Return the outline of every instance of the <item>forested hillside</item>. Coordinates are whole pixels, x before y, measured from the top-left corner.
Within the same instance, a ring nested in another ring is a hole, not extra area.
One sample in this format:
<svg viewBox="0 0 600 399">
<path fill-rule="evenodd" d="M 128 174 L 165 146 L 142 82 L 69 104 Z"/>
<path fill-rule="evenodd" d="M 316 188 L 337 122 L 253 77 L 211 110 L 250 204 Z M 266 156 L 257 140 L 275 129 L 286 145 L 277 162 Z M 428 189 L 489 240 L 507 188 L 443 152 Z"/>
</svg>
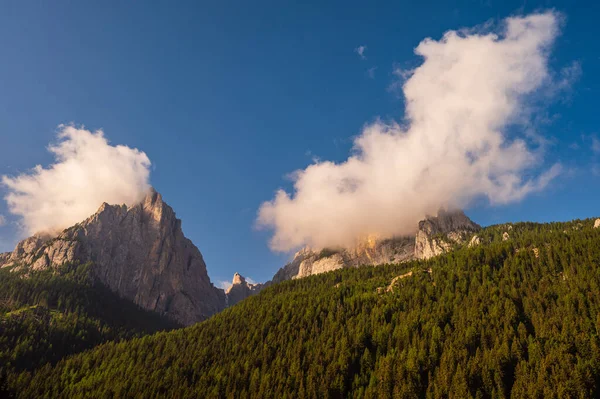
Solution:
<svg viewBox="0 0 600 399">
<path fill-rule="evenodd" d="M 4 380 L 13 378 L 18 373 L 25 370 L 33 370 L 45 364 L 53 364 L 65 356 L 91 348 L 103 342 L 123 339 L 177 327 L 175 323 L 166 320 L 155 313 L 143 310 L 129 301 L 122 299 L 105 287 L 92 279 L 89 272 L 90 264 L 83 265 L 65 265 L 57 270 L 49 269 L 38 271 L 33 271 L 26 268 L 0 268 L 0 394 L 7 394 Z"/>
<path fill-rule="evenodd" d="M 518 398 L 599 397 L 600 391 L 600 229 L 594 229 L 592 220 L 537 225 L 530 223 L 489 227 L 479 233 L 481 244 L 426 261 L 342 270 L 277 284 L 196 326 L 116 343 L 106 343 L 92 350 L 60 361 L 54 368 L 49 365 L 11 379 L 10 386 L 22 398 L 43 397 L 235 398 L 350 397 L 384 398 L 389 397 Z"/>
</svg>

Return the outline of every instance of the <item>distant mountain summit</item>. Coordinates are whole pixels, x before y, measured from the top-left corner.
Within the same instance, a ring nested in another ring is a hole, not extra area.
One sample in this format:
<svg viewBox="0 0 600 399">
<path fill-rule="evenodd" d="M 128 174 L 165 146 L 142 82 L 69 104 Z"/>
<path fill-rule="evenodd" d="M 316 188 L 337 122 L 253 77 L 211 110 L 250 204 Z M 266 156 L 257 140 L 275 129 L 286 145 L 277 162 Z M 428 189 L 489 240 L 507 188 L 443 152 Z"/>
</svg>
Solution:
<svg viewBox="0 0 600 399">
<path fill-rule="evenodd" d="M 468 218 L 462 211 L 447 211 L 441 210 L 436 217 L 428 217 L 424 220 L 419 222 L 414 244 L 414 258 L 419 259 L 428 259 L 451 250 L 453 246 L 463 244 L 470 238 L 470 244 L 478 242 L 474 235 L 481 227 Z"/>
<path fill-rule="evenodd" d="M 60 266 L 66 263 L 80 263 L 93 262 L 92 275 L 122 297 L 130 300 L 145 309 L 155 311 L 188 326 L 206 318 L 226 307 L 225 293 L 211 284 L 202 255 L 195 245 L 184 236 L 181 227 L 181 220 L 177 219 L 172 208 L 163 201 L 161 195 L 152 189 L 140 203 L 133 206 L 102 204 L 96 213 L 85 220 L 65 230 L 56 237 L 35 235 L 20 242 L 13 252 L 0 255 L 0 267 L 12 266 L 29 267 L 37 270 Z"/>
<path fill-rule="evenodd" d="M 225 292 L 227 296 L 227 305 L 231 306 L 244 299 L 254 294 L 259 292 L 264 286 L 264 284 L 258 283 L 256 284 L 252 283 L 248 283 L 246 279 L 241 275 L 239 273 L 235 273 L 232 282 L 232 284 Z"/>
<path fill-rule="evenodd" d="M 369 238 L 350 248 L 327 248 L 316 251 L 308 247 L 304 248 L 296 253 L 291 261 L 277 271 L 272 280 L 262 284 L 256 284 L 251 288 L 247 288 L 244 281 L 236 284 L 238 273 L 234 277 L 233 284 L 228 293 L 230 297 L 229 305 L 236 303 L 270 285 L 287 280 L 300 278 L 344 268 L 405 262 L 416 259 L 427 259 L 448 252 L 456 246 L 465 244 L 476 245 L 479 241 L 476 233 L 482 228 L 468 218 L 462 210 L 450 211 L 440 210 L 437 216 L 429 216 L 415 226 L 416 234 L 383 239 Z M 235 300 L 230 299 L 234 296 Z"/>
<path fill-rule="evenodd" d="M 348 267 L 357 267 L 363 265 L 378 265 L 386 263 L 398 263 L 413 259 L 414 249 L 414 237 L 407 236 L 381 240 L 371 239 L 350 248 L 326 249 L 315 251 L 308 247 L 297 252 L 291 262 L 287 264 L 274 275 L 272 282 L 276 283 L 286 280 L 299 278 Z"/>
<path fill-rule="evenodd" d="M 462 244 L 482 228 L 472 221 L 461 211 L 449 211 L 441 210 L 436 217 L 430 216 L 423 220 L 415 227 L 416 233 L 408 236 L 382 239 L 369 239 L 352 248 L 326 249 L 317 252 L 307 247 L 296 253 L 292 261 L 280 269 L 273 278 L 272 283 L 299 278 L 348 267 L 357 267 L 363 265 L 378 265 L 388 263 L 399 263 L 415 259 L 425 259 L 450 251 L 453 246 Z"/>
<path fill-rule="evenodd" d="M 142 308 L 156 312 L 185 325 L 189 325 L 202 320 L 256 293 L 271 284 L 344 268 L 404 262 L 414 259 L 427 259 L 451 250 L 454 246 L 470 240 L 470 245 L 477 242 L 475 234 L 480 228 L 461 211 L 448 212 L 442 211 L 435 217 L 429 217 L 417 224 L 415 235 L 382 239 L 370 238 L 351 248 L 324 249 L 317 251 L 307 248 L 297 252 L 292 260 L 278 271 L 270 282 L 262 284 L 250 283 L 238 273 L 234 275 L 231 287 L 225 291 L 211 284 L 202 255 L 198 249 L 182 232 L 181 223 L 170 206 L 163 201 L 160 194 L 153 189 L 135 206 L 102 204 L 95 214 L 53 237 L 38 234 L 19 242 L 13 252 L 0 254 L 0 268 L 9 266 L 39 270 L 53 268 L 72 263 L 92 263 L 92 276 L 123 298 L 130 300 Z"/>
</svg>

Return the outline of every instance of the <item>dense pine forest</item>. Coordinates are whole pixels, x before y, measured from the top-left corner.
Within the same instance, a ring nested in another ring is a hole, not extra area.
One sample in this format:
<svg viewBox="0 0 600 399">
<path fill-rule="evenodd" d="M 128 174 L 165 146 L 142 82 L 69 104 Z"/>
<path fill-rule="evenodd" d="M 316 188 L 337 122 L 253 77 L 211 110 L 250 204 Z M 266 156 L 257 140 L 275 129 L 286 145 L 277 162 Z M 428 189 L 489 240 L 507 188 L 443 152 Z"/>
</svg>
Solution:
<svg viewBox="0 0 600 399">
<path fill-rule="evenodd" d="M 600 228 L 594 229 L 592 219 L 567 223 L 498 225 L 478 232 L 482 244 L 463 248 L 427 261 L 342 270 L 277 284 L 192 327 L 108 343 L 57 361 L 48 345 L 57 345 L 65 355 L 72 347 L 61 342 L 62 333 L 80 347 L 122 335 L 111 327 L 127 320 L 103 324 L 95 337 L 86 326 L 102 319 L 96 312 L 88 319 L 69 317 L 79 305 L 39 287 L 24 296 L 35 301 L 22 300 L 16 280 L 2 275 L 2 295 L 6 295 L 6 285 L 10 285 L 10 306 L 3 305 L 0 360 L 10 359 L 6 387 L 19 398 L 133 397 L 144 398 L 555 398 L 587 398 L 600 397 Z M 17 327 L 8 327 L 24 316 L 19 328 L 26 330 L 25 341 L 19 341 Z M 36 286 L 46 284 L 41 280 L 18 279 L 19 284 Z M 52 331 L 40 332 L 37 324 L 51 319 Z M 90 306 L 99 298 L 86 297 Z M 40 339 L 48 344 L 40 350 Z M 51 309 L 61 309 L 60 317 Z"/>
<path fill-rule="evenodd" d="M 30 371 L 46 364 L 53 364 L 65 356 L 86 350 L 106 341 L 115 341 L 178 327 L 175 323 L 168 321 L 154 313 L 143 310 L 129 301 L 120 298 L 92 278 L 90 271 L 90 264 L 82 265 L 66 265 L 57 270 L 33 271 L 18 267 L 0 269 L 0 396 L 9 396 L 6 385 L 6 379 L 26 370 Z"/>
</svg>

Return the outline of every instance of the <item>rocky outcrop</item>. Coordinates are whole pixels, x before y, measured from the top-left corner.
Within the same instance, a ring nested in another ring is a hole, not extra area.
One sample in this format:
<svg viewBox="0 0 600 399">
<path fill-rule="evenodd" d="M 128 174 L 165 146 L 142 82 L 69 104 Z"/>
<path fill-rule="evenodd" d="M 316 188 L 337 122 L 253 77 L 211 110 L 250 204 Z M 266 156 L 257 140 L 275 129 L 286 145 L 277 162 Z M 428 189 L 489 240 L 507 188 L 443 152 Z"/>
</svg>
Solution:
<svg viewBox="0 0 600 399">
<path fill-rule="evenodd" d="M 0 265 L 4 264 L 8 262 L 12 254 L 11 252 L 7 252 L 5 253 L 0 253 Z"/>
<path fill-rule="evenodd" d="M 101 282 L 120 295 L 146 309 L 158 312 L 185 325 L 193 324 L 256 293 L 271 284 L 344 268 L 405 262 L 414 259 L 426 259 L 450 250 L 454 245 L 463 243 L 470 239 L 469 245 L 479 244 L 478 236 L 470 236 L 481 228 L 461 212 L 441 212 L 420 222 L 415 235 L 385 239 L 370 238 L 350 248 L 326 249 L 318 251 L 306 248 L 296 253 L 292 260 L 277 272 L 271 281 L 264 284 L 251 284 L 241 274 L 235 273 L 231 287 L 226 292 L 213 286 L 206 272 L 206 266 L 199 250 L 183 234 L 180 221 L 158 193 L 152 190 L 141 203 L 133 206 L 103 204 L 94 215 L 64 231 L 56 237 L 35 235 L 20 242 L 12 253 L 0 254 L 0 267 L 12 265 L 37 269 L 57 267 L 66 263 L 92 263 L 92 274 Z"/>
<path fill-rule="evenodd" d="M 600 218 L 599 218 L 595 220 L 594 224 L 594 228 L 600 228 Z"/>
<path fill-rule="evenodd" d="M 5 253 L 0 255 L 0 266 L 7 265 L 5 266 L 19 264 L 28 265 L 32 265 L 36 259 L 38 249 L 52 237 L 44 235 L 36 234 L 19 242 L 16 246 L 13 252 Z"/>
<path fill-rule="evenodd" d="M 272 279 L 272 284 L 286 280 L 305 277 L 310 275 L 322 273 L 348 267 L 357 267 L 363 265 L 378 265 L 386 263 L 396 263 L 412 259 L 414 249 L 414 237 L 398 237 L 396 238 L 379 240 L 371 239 L 351 248 L 343 249 L 324 249 L 316 252 L 307 247 L 296 253 L 292 261 L 279 270 Z"/>
<path fill-rule="evenodd" d="M 213 286 L 208 276 L 202 255 L 192 242 L 183 235 L 181 221 L 177 219 L 172 208 L 163 201 L 161 195 L 152 190 L 141 203 L 133 206 L 103 204 L 96 213 L 84 221 L 65 230 L 54 238 L 34 236 L 20 242 L 9 257 L 0 258 L 0 266 L 19 265 L 40 269 L 59 266 L 69 262 L 83 263 L 92 262 L 92 273 L 94 277 L 124 298 L 128 299 L 146 309 L 158 312 L 188 326 L 225 308 L 225 295 L 223 291 Z"/>
<path fill-rule="evenodd" d="M 478 235 L 474 235 L 469 242 L 468 246 L 469 248 L 474 247 L 481 244 L 481 240 L 479 236 Z"/>
<path fill-rule="evenodd" d="M 307 247 L 296 253 L 292 260 L 277 272 L 271 282 L 276 283 L 286 280 L 295 279 L 348 267 L 357 267 L 363 265 L 378 265 L 388 263 L 398 263 L 416 259 L 427 259 L 450 250 L 453 246 L 465 243 L 471 238 L 470 245 L 477 245 L 480 241 L 479 237 L 471 239 L 472 234 L 480 230 L 480 226 L 473 222 L 461 211 L 440 211 L 436 217 L 429 217 L 419 223 L 418 228 L 415 235 L 381 240 L 371 239 L 351 248 L 341 249 L 325 249 L 317 252 Z"/>
<path fill-rule="evenodd" d="M 461 211 L 456 211 L 450 212 L 444 211 L 440 211 L 437 217 L 429 217 L 419 223 L 418 230 L 415 239 L 415 258 L 420 259 L 427 259 L 439 255 L 448 251 L 455 245 L 462 244 L 475 232 L 479 231 L 481 227 L 472 221 Z"/>
<path fill-rule="evenodd" d="M 225 292 L 227 299 L 227 305 L 231 306 L 246 298 L 259 292 L 264 286 L 264 284 L 258 283 L 259 284 L 248 283 L 246 279 L 238 273 L 235 273 L 232 282 L 232 284 Z"/>
<path fill-rule="evenodd" d="M 387 287 L 378 287 L 376 291 L 376 292 L 380 294 L 383 293 L 390 293 L 394 292 L 394 288 L 400 280 L 413 276 L 414 272 L 415 271 L 411 271 L 393 278 L 390 283 Z M 426 269 L 420 271 L 423 273 L 427 273 L 431 276 L 433 272 L 434 271 L 430 268 Z"/>
</svg>

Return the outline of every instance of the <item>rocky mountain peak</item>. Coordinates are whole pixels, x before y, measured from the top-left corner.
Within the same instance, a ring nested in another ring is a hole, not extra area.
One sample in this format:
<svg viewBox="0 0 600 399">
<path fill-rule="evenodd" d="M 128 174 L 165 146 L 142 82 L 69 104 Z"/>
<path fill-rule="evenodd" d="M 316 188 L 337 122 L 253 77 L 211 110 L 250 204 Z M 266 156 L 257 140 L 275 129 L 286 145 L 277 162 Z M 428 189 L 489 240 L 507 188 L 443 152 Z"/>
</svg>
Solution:
<svg viewBox="0 0 600 399">
<path fill-rule="evenodd" d="M 285 280 L 294 279 L 347 267 L 357 267 L 363 265 L 377 265 L 387 263 L 396 263 L 408 261 L 414 259 L 427 259 L 447 251 L 457 244 L 461 244 L 475 232 L 480 230 L 480 226 L 473 222 L 461 211 L 452 211 L 440 210 L 437 216 L 429 216 L 415 226 L 416 234 L 403 237 L 381 238 L 371 235 L 350 248 L 324 249 L 316 251 L 306 247 L 296 253 L 292 260 L 277 272 L 271 281 L 275 283 Z"/>
<path fill-rule="evenodd" d="M 14 262 L 23 257 L 27 256 L 27 254 L 33 253 L 38 249 L 46 242 L 52 237 L 44 234 L 34 234 L 34 235 L 19 242 L 10 256 L 10 260 Z"/>
<path fill-rule="evenodd" d="M 231 306 L 244 299 L 254 294 L 259 292 L 264 286 L 264 284 L 256 284 L 248 283 L 246 279 L 243 276 L 236 272 L 233 277 L 232 284 L 225 292 L 227 297 L 227 305 Z"/>
<path fill-rule="evenodd" d="M 441 209 L 436 217 L 430 216 L 419 222 L 418 229 L 415 239 L 415 258 L 420 259 L 428 259 L 448 251 L 455 245 L 464 243 L 472 233 L 479 231 L 481 227 L 468 218 L 462 210 L 448 211 Z"/>
<path fill-rule="evenodd" d="M 474 232 L 479 230 L 482 228 L 466 216 L 462 210 L 451 211 L 443 210 L 443 209 L 439 211 L 437 216 L 429 216 L 425 219 L 419 222 L 419 231 L 422 231 L 430 235 L 443 234 L 455 231 L 470 231 Z"/>
<path fill-rule="evenodd" d="M 327 248 L 316 250 L 306 247 L 298 251 L 290 262 L 278 271 L 270 282 L 263 284 L 251 284 L 239 273 L 234 274 L 231 286 L 225 291 L 214 287 L 207 274 L 205 263 L 199 250 L 183 234 L 180 221 L 173 210 L 156 190 L 151 189 L 140 202 L 130 207 L 103 203 L 93 215 L 53 237 L 38 234 L 21 241 L 12 253 L 0 254 L 0 267 L 15 265 L 37 269 L 61 266 L 66 263 L 92 263 L 92 274 L 101 282 L 117 293 L 144 308 L 158 312 L 187 325 L 201 320 L 259 291 L 267 285 L 285 280 L 294 279 L 347 267 L 405 262 L 414 259 L 426 259 L 450 250 L 455 245 L 475 240 L 473 233 L 481 229 L 461 211 L 440 211 L 437 216 L 429 217 L 418 223 L 415 235 L 382 239 L 373 235 L 349 248 Z"/>
<path fill-rule="evenodd" d="M 237 285 L 246 284 L 246 280 L 243 276 L 236 272 L 234 275 L 232 282 L 232 285 Z"/>
<path fill-rule="evenodd" d="M 159 223 L 164 220 L 168 220 L 175 219 L 175 214 L 172 208 L 165 203 L 162 198 L 162 195 L 153 189 L 151 189 L 144 199 L 140 204 L 143 209 L 145 214 L 149 215 L 155 222 Z"/>
<path fill-rule="evenodd" d="M 223 291 L 213 286 L 208 276 L 202 255 L 192 242 L 183 235 L 180 221 L 171 207 L 163 201 L 162 196 L 152 188 L 141 202 L 133 206 L 102 204 L 96 213 L 85 220 L 65 230 L 53 238 L 33 236 L 19 243 L 8 259 L 0 260 L 0 266 L 19 264 L 36 269 L 61 266 L 66 263 L 83 263 L 92 262 L 92 273 L 94 277 L 120 295 L 146 309 L 158 312 L 186 325 L 202 320 L 219 311 L 225 307 L 225 296 Z"/>
</svg>

